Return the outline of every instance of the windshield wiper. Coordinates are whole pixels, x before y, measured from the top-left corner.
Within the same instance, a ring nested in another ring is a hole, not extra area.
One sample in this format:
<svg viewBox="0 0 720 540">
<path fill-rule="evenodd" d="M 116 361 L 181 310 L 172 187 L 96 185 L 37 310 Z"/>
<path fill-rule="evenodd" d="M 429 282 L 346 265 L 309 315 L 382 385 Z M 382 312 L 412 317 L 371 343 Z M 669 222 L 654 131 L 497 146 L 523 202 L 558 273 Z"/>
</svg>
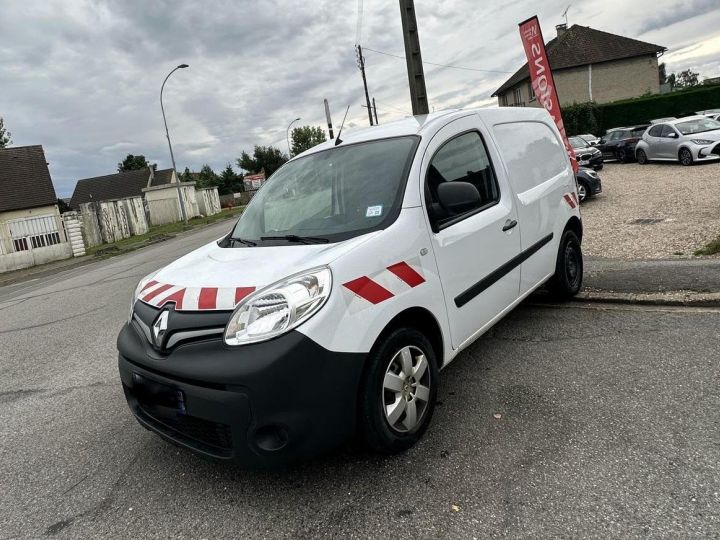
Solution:
<svg viewBox="0 0 720 540">
<path fill-rule="evenodd" d="M 273 236 L 261 236 L 260 239 L 263 240 L 285 240 L 289 242 L 295 242 L 307 244 L 328 243 L 329 239 L 321 237 L 303 236 L 296 235 L 292 234 L 287 235 Z"/>
<path fill-rule="evenodd" d="M 231 235 L 230 240 L 233 241 L 238 242 L 245 245 L 250 246 L 257 246 L 257 243 L 253 241 L 245 239 L 238 237 L 232 237 Z"/>
</svg>

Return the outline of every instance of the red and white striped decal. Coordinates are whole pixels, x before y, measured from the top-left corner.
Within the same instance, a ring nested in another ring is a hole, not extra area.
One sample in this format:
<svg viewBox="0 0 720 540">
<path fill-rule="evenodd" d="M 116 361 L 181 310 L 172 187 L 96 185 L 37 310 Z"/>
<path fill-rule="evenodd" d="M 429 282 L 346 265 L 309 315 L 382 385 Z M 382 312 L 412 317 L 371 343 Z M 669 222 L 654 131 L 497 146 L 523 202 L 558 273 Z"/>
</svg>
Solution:
<svg viewBox="0 0 720 540">
<path fill-rule="evenodd" d="M 139 300 L 156 307 L 162 307 L 167 304 L 174 303 L 177 311 L 216 310 L 231 310 L 248 295 L 255 291 L 255 287 L 216 288 L 212 287 L 195 288 L 191 287 L 183 287 L 151 281 L 140 291 Z"/>
<path fill-rule="evenodd" d="M 378 304 L 419 285 L 426 282 L 420 271 L 419 265 L 412 265 L 404 261 L 391 265 L 371 277 L 362 276 L 342 284 L 367 306 L 367 301 L 371 304 Z"/>
<path fill-rule="evenodd" d="M 574 192 L 570 193 L 567 193 L 563 195 L 563 197 L 566 202 L 570 207 L 572 209 L 576 208 L 577 204 L 577 200 Z"/>
</svg>

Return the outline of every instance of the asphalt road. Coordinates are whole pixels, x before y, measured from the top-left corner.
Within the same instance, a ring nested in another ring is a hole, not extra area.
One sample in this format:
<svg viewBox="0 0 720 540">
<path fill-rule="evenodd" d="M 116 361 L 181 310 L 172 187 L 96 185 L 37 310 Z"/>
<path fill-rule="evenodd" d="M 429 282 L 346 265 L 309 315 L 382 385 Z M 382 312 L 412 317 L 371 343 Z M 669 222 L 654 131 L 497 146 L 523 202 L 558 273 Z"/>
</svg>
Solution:
<svg viewBox="0 0 720 540">
<path fill-rule="evenodd" d="M 17 285 L 0 288 L 0 538 L 56 536 L 60 538 L 143 537 L 433 537 L 717 537 L 720 531 L 720 381 L 718 374 L 720 311 L 573 305 L 547 307 L 525 303 L 444 370 L 438 408 L 430 429 L 421 444 L 401 456 L 379 457 L 351 447 L 288 471 L 248 472 L 204 460 L 160 440 L 137 425 L 126 406 L 117 375 L 115 338 L 128 313 L 130 293 L 140 277 L 189 250 L 222 234 L 227 223 L 126 255 Z"/>
</svg>

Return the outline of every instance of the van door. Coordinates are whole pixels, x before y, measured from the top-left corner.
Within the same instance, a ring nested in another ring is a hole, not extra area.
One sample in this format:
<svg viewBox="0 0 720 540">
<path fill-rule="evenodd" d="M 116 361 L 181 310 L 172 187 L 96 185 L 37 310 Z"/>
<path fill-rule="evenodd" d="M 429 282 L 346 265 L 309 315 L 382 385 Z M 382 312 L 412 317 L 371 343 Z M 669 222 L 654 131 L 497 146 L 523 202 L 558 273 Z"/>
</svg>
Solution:
<svg viewBox="0 0 720 540">
<path fill-rule="evenodd" d="M 508 174 L 511 185 L 517 196 L 518 203 L 517 207 L 523 257 L 520 294 L 525 294 L 554 273 L 559 239 L 554 237 L 555 231 L 559 224 L 557 219 L 565 219 L 566 212 L 559 212 L 559 207 L 566 203 L 564 197 L 569 191 L 575 192 L 573 171 L 563 145 L 555 131 L 547 123 L 536 121 L 517 122 L 497 124 L 493 128 Z"/>
<path fill-rule="evenodd" d="M 440 130 L 430 142 L 424 156 L 421 171 L 424 181 L 424 202 L 431 232 L 430 236 L 438 267 L 447 309 L 453 347 L 457 348 L 476 333 L 517 299 L 520 276 L 519 267 L 507 268 L 506 264 L 519 254 L 520 247 L 515 204 L 502 167 L 498 167 L 499 159 L 495 147 L 487 144 L 487 133 L 475 114 L 452 122 Z M 444 208 L 438 197 L 438 186 L 448 182 L 467 182 L 476 187 L 481 199 L 475 207 L 456 213 Z"/>
</svg>

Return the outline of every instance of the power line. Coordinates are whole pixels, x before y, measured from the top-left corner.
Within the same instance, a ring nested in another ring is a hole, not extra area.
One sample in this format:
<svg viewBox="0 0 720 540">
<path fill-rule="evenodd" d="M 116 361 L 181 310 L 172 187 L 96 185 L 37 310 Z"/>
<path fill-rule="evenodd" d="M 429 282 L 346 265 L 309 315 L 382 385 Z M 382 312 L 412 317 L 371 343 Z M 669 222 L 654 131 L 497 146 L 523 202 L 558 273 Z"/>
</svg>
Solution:
<svg viewBox="0 0 720 540">
<path fill-rule="evenodd" d="M 490 70 L 460 66 L 443 64 L 436 63 L 425 61 L 421 62 L 424 64 L 440 67 L 443 67 L 456 69 L 470 71 L 481 72 L 496 73 L 509 74 L 514 72 L 495 70 Z M 375 53 L 400 59 L 405 60 L 405 56 L 389 53 L 382 51 L 376 50 L 365 46 L 363 49 L 366 51 L 370 51 Z"/>
</svg>

